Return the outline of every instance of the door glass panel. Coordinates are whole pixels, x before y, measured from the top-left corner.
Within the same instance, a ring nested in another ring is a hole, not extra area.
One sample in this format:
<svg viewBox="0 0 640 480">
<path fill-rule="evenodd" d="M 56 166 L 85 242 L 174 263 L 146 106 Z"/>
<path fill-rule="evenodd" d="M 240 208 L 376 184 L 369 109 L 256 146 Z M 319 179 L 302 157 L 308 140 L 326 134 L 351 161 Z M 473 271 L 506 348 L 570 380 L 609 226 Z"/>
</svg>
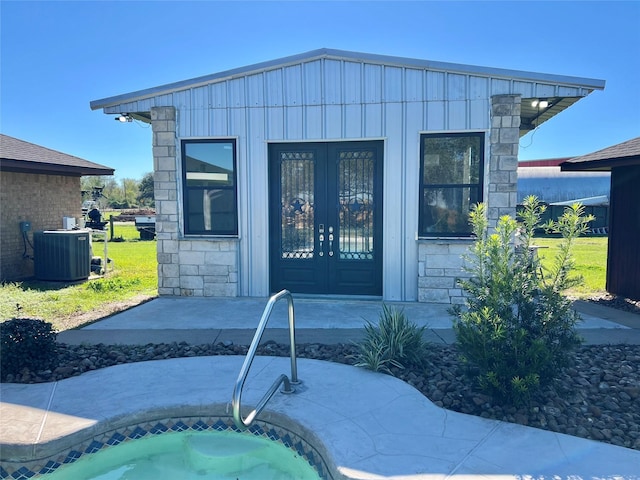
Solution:
<svg viewBox="0 0 640 480">
<path fill-rule="evenodd" d="M 375 156 L 373 151 L 340 151 L 338 162 L 339 230 L 339 258 L 347 260 L 366 260 L 373 259 L 374 245 L 373 215 L 374 201 L 374 178 Z"/>
<path fill-rule="evenodd" d="M 281 259 L 309 259 L 314 257 L 314 166 L 315 160 L 313 152 L 282 152 L 280 159 L 281 197 Z"/>
</svg>

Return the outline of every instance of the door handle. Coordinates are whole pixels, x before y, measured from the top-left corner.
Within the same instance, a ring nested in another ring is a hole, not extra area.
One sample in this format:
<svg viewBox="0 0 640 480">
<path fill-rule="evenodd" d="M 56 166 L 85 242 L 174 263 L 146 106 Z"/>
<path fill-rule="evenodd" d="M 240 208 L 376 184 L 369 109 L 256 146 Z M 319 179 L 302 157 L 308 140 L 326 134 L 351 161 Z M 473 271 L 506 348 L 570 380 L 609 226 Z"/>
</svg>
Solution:
<svg viewBox="0 0 640 480">
<path fill-rule="evenodd" d="M 320 224 L 318 228 L 319 236 L 318 234 L 319 246 L 319 250 L 318 254 L 320 257 L 324 256 L 324 246 L 323 248 L 325 236 L 324 235 L 324 224 Z"/>
<path fill-rule="evenodd" d="M 329 256 L 333 256 L 334 252 L 333 251 L 333 243 L 334 237 L 333 232 L 333 228 L 331 225 L 329 228 L 329 233 L 328 237 L 329 243 L 329 250 L 328 254 Z"/>
</svg>

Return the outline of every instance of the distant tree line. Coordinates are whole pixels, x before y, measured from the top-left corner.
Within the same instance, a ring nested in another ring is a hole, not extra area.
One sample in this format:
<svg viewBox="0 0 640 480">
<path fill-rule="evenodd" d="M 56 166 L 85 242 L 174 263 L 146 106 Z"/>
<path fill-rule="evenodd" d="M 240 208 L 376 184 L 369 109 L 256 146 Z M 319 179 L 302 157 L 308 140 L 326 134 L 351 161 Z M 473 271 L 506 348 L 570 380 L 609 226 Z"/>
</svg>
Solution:
<svg viewBox="0 0 640 480">
<path fill-rule="evenodd" d="M 101 208 L 125 209 L 132 208 L 151 208 L 155 207 L 154 195 L 154 186 L 153 173 L 147 173 L 139 180 L 128 178 L 124 178 L 118 181 L 113 176 L 85 176 L 81 178 L 82 201 L 89 200 L 96 200 Z"/>
</svg>

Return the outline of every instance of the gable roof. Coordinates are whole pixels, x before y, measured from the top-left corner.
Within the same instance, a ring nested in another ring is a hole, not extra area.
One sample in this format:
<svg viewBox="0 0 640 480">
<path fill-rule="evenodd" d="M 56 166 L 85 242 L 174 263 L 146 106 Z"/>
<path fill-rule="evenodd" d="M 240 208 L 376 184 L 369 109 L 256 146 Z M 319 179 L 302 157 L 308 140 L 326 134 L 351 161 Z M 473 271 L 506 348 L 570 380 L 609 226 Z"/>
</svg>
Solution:
<svg viewBox="0 0 640 480">
<path fill-rule="evenodd" d="M 129 102 L 140 98 L 165 94 L 182 89 L 210 83 L 221 80 L 246 75 L 256 72 L 298 63 L 324 58 L 342 59 L 403 67 L 412 67 L 440 71 L 485 75 L 495 77 L 524 79 L 550 83 L 559 83 L 585 87 L 593 89 L 603 89 L 606 81 L 600 80 L 513 70 L 434 61 L 402 57 L 389 56 L 323 48 L 304 53 L 255 64 L 195 78 L 172 83 L 90 102 L 91 109 L 95 110 L 116 104 Z"/>
<path fill-rule="evenodd" d="M 575 171 L 580 170 L 610 171 L 612 167 L 640 165 L 640 136 L 615 145 L 583 156 L 572 158 L 561 164 L 561 170 L 566 171 L 571 170 Z"/>
<path fill-rule="evenodd" d="M 501 94 L 521 94 L 523 99 L 521 107 L 521 131 L 522 135 L 554 116 L 595 90 L 602 90 L 605 86 L 604 80 L 504 69 L 373 54 L 323 48 L 308 52 L 199 77 L 93 101 L 89 103 L 92 110 L 102 109 L 107 114 L 126 114 L 136 119 L 150 123 L 150 110 L 152 106 L 166 106 L 166 99 L 161 97 L 200 87 L 296 65 L 325 60 L 330 60 L 422 70 L 432 72 L 450 73 L 483 78 L 496 83 L 497 87 L 491 87 L 490 95 Z M 549 107 L 540 109 L 532 100 L 548 100 Z"/>
<path fill-rule="evenodd" d="M 0 133 L 0 170 L 27 173 L 38 173 L 77 176 L 87 176 L 114 175 L 114 169 L 70 155 L 31 143 Z"/>
</svg>

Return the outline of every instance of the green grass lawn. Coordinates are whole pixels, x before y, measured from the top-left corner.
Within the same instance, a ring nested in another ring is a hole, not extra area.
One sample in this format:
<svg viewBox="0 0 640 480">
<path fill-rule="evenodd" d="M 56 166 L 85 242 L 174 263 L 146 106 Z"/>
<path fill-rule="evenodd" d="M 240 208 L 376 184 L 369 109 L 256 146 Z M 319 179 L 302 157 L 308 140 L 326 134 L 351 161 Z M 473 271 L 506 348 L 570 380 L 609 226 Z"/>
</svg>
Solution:
<svg viewBox="0 0 640 480">
<path fill-rule="evenodd" d="M 122 224 L 116 223 L 114 227 L 114 239 L 119 241 L 108 242 L 108 257 L 112 259 L 106 275 L 78 284 L 70 284 L 62 282 L 42 282 L 32 281 L 0 285 L 0 321 L 16 317 L 38 318 L 51 322 L 58 331 L 76 327 L 90 322 L 101 316 L 105 316 L 123 306 L 157 296 L 157 274 L 156 241 L 139 241 L 139 234 L 133 224 Z M 604 293 L 606 269 L 607 238 L 597 237 L 578 238 L 573 253 L 576 260 L 576 273 L 585 278 L 585 285 L 566 292 L 573 297 L 583 298 Z M 536 244 L 546 247 L 538 250 L 545 266 L 555 254 L 559 240 L 555 238 L 536 238 Z M 103 243 L 93 241 L 94 256 L 103 256 Z"/>
<path fill-rule="evenodd" d="M 75 327 L 84 314 L 109 313 L 108 305 L 125 304 L 133 300 L 157 296 L 157 266 L 155 241 L 139 241 L 139 235 L 133 224 L 116 224 L 114 230 L 114 239 L 122 241 L 107 242 L 109 263 L 106 275 L 78 284 L 71 284 L 64 282 L 52 282 L 30 281 L 0 285 L 0 320 L 6 320 L 17 316 L 42 319 L 51 322 L 58 331 Z M 102 237 L 95 236 L 93 244 L 93 255 L 102 257 L 104 242 L 95 240 Z"/>
<path fill-rule="evenodd" d="M 575 287 L 567 292 L 568 295 L 581 298 L 588 297 L 605 293 L 607 254 L 608 237 L 582 237 L 577 239 L 572 252 L 575 262 L 575 275 L 581 275 L 584 279 L 584 285 Z M 541 248 L 538 252 L 542 260 L 543 267 L 550 264 L 558 251 L 557 246 L 560 240 L 556 238 L 546 238 L 542 237 L 534 239 L 536 244 L 545 248 Z"/>
</svg>

